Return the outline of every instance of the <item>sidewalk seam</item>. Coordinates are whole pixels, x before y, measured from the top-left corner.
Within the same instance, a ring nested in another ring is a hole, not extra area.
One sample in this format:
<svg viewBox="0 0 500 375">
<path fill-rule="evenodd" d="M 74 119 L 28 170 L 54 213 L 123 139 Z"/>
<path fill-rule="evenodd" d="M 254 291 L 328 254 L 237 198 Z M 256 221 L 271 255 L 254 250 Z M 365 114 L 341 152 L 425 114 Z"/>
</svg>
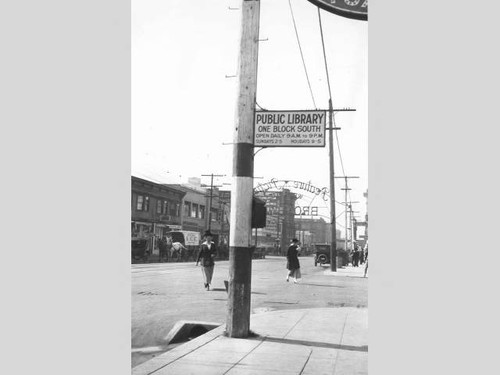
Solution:
<svg viewBox="0 0 500 375">
<path fill-rule="evenodd" d="M 217 336 L 188 352 L 179 357 L 178 357 L 162 366 L 158 368 L 153 371 L 148 373 L 148 375 L 151 375 L 169 365 L 190 354 L 195 351 L 199 349 L 218 338 L 219 336 L 218 334 Z"/>
<path fill-rule="evenodd" d="M 305 368 L 307 365 L 313 352 L 313 350 L 311 349 L 308 357 L 306 361 L 299 374 L 299 375 L 303 375 L 302 374 L 305 369 Z"/>
<path fill-rule="evenodd" d="M 240 362 L 248 356 L 261 345 L 266 340 L 267 336 L 265 337 L 264 337 L 262 341 L 249 352 L 244 356 L 240 359 L 234 364 L 225 372 L 222 374 L 224 375 L 226 374 L 239 364 Z"/>
<path fill-rule="evenodd" d="M 347 312 L 342 329 L 342 331 L 339 346 L 343 345 L 342 344 L 345 328 L 348 316 L 349 316 L 349 312 Z M 336 367 L 337 364 L 340 351 L 338 349 L 336 354 L 333 371 L 332 375 L 335 375 Z"/>
<path fill-rule="evenodd" d="M 302 316 L 290 329 L 283 337 L 284 338 L 286 338 L 289 333 L 300 323 L 302 319 L 306 316 L 307 312 L 304 312 Z"/>
</svg>

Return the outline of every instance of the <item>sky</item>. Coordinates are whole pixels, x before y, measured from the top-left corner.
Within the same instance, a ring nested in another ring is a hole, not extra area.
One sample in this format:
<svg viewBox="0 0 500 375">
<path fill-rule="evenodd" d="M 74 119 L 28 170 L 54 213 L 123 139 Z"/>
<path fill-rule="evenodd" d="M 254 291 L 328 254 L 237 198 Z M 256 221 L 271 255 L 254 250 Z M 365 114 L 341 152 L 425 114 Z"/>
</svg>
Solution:
<svg viewBox="0 0 500 375">
<path fill-rule="evenodd" d="M 132 0 L 132 122 L 131 167 L 133 175 L 163 183 L 185 183 L 190 176 L 202 178 L 202 184 L 209 184 L 211 179 L 200 175 L 213 174 L 226 175 L 215 180 L 215 184 L 232 183 L 232 147 L 237 95 L 237 72 L 241 19 L 240 0 L 209 1 L 195 0 Z M 318 8 L 306 0 L 261 0 L 257 88 L 257 105 L 266 110 L 292 110 L 327 109 L 329 96 L 318 16 Z M 354 108 L 356 112 L 336 112 L 334 126 L 342 128 L 334 134 L 335 176 L 359 176 L 348 181 L 349 197 L 359 219 L 365 218 L 367 200 L 362 196 L 368 187 L 368 23 L 339 16 L 320 10 L 334 108 Z M 265 148 L 256 154 L 254 167 L 255 185 L 275 179 L 304 181 L 319 188 L 329 188 L 329 151 L 327 142 L 325 148 Z M 344 202 L 344 180 L 336 178 L 335 195 L 338 202 Z M 309 88 L 294 27 L 290 5 L 293 11 L 311 90 Z M 338 228 L 343 232 L 343 205 L 337 204 Z M 329 203 L 320 205 L 319 214 L 329 222 Z"/>
</svg>

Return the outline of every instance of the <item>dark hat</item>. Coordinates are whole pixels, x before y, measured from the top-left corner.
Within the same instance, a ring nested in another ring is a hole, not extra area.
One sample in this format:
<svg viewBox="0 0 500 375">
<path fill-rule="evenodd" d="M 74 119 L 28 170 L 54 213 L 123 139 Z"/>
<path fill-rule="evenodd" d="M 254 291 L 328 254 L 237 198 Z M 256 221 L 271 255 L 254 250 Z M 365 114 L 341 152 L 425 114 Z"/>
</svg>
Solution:
<svg viewBox="0 0 500 375">
<path fill-rule="evenodd" d="M 213 237 L 213 234 L 209 231 L 211 230 L 207 230 L 205 231 L 203 236 L 205 237 L 209 236 Z"/>
<path fill-rule="evenodd" d="M 298 242 L 300 241 L 296 238 L 294 238 L 293 237 L 292 242 Z"/>
</svg>

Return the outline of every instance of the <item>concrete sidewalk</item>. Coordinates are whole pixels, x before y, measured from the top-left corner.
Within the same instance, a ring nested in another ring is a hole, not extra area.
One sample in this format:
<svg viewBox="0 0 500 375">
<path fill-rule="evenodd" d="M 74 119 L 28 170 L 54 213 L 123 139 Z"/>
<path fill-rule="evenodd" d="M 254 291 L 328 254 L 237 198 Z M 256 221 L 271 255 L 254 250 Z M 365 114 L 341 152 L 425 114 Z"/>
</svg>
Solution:
<svg viewBox="0 0 500 375">
<path fill-rule="evenodd" d="M 175 348 L 132 369 L 133 375 L 198 374 L 210 375 L 261 374 L 300 374 L 304 375 L 335 374 L 368 374 L 368 312 L 366 308 L 344 307 L 346 308 L 320 308 L 293 310 L 283 310 L 251 315 L 251 331 L 255 333 L 256 337 L 241 339 L 224 337 L 225 324 L 189 342 Z M 347 267 L 335 273 L 325 270 L 325 276 L 332 277 L 363 277 L 364 267 Z"/>
</svg>

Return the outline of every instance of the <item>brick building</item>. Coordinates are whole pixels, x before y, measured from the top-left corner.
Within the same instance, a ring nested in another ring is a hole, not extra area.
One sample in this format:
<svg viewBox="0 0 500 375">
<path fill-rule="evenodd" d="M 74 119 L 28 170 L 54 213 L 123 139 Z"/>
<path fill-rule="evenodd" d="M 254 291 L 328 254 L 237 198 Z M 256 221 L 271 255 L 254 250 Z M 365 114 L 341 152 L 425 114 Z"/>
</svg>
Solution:
<svg viewBox="0 0 500 375">
<path fill-rule="evenodd" d="M 276 248 L 278 253 L 285 254 L 287 250 L 291 240 L 295 235 L 295 202 L 297 198 L 295 194 L 286 189 L 278 191 L 271 191 L 257 192 L 256 196 L 266 202 L 267 217 L 266 220 L 266 227 L 257 230 L 257 246 L 268 247 L 272 247 Z"/>
<path fill-rule="evenodd" d="M 157 253 L 155 236 L 160 238 L 165 236 L 168 231 L 181 229 L 181 206 L 183 198 L 186 193 L 179 189 L 132 176 L 131 181 L 131 188 L 132 192 L 131 201 L 131 227 L 132 237 L 145 238 L 150 239 L 153 250 L 153 254 Z"/>
</svg>

